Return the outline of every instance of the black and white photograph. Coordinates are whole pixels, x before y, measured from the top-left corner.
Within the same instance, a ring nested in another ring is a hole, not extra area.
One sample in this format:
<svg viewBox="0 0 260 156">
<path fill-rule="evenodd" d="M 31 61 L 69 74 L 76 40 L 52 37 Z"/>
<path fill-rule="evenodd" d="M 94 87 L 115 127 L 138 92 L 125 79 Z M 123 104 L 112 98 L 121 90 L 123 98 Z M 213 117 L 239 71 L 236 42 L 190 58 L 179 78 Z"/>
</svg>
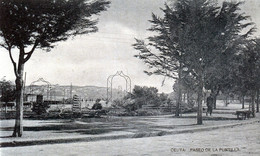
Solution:
<svg viewBox="0 0 260 156">
<path fill-rule="evenodd" d="M 0 0 L 0 156 L 166 156 L 260 156 L 260 115 L 259 111 L 260 91 L 260 0 Z"/>
</svg>

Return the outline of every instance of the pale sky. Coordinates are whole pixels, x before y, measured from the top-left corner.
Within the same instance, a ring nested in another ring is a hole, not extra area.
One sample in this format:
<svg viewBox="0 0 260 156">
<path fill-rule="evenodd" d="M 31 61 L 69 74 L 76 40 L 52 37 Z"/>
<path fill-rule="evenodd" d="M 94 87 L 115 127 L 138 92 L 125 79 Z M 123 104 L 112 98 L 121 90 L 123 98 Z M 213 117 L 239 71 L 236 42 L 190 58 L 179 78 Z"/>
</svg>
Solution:
<svg viewBox="0 0 260 156">
<path fill-rule="evenodd" d="M 139 53 L 131 45 L 135 42 L 133 38 L 144 39 L 149 36 L 149 32 L 146 30 L 152 25 L 147 21 L 151 19 L 152 12 L 158 15 L 162 14 L 159 8 L 164 8 L 164 3 L 169 0 L 111 0 L 110 8 L 106 12 L 102 12 L 100 16 L 98 25 L 99 31 L 96 33 L 76 37 L 63 42 L 57 43 L 57 46 L 48 53 L 44 51 L 37 49 L 29 61 L 25 64 L 25 71 L 27 75 L 26 85 L 40 78 L 43 78 L 52 84 L 69 85 L 72 83 L 74 85 L 91 85 L 103 87 L 106 87 L 108 76 L 114 74 L 118 71 L 122 71 L 132 79 L 132 88 L 134 85 L 149 86 L 153 86 L 158 88 L 160 92 L 164 92 L 168 93 L 172 91 L 172 87 L 174 80 L 170 79 L 166 79 L 164 86 L 161 86 L 164 77 L 160 76 L 148 76 L 142 72 L 146 67 L 142 61 L 132 56 Z M 252 17 L 252 21 L 256 23 L 258 30 L 256 34 L 258 37 L 260 34 L 260 19 L 258 15 L 260 15 L 260 0 L 246 0 L 245 6 L 244 4 L 241 10 Z M 14 80 L 15 78 L 13 71 L 13 67 L 9 58 L 8 53 L 5 49 L 0 48 L 0 79 L 5 76 L 7 80 Z M 118 88 L 119 85 L 124 89 L 124 80 L 116 76 L 113 88 Z"/>
</svg>

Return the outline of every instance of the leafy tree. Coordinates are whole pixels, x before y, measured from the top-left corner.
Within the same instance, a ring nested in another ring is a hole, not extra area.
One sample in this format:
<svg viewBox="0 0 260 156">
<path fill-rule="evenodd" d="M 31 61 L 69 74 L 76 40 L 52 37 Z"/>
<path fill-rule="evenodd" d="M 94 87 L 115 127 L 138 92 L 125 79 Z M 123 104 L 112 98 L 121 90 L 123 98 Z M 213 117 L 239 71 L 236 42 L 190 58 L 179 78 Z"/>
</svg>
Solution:
<svg viewBox="0 0 260 156">
<path fill-rule="evenodd" d="M 231 75 L 232 82 L 230 84 L 232 88 L 225 92 L 225 90 L 224 93 L 227 94 L 230 92 L 231 92 L 239 96 L 242 104 L 242 109 L 244 109 L 245 98 L 249 93 L 248 89 L 246 87 L 246 82 L 247 76 L 245 72 L 244 74 L 244 70 L 248 70 L 243 67 L 244 65 L 245 60 L 244 58 L 244 54 L 246 50 L 246 46 L 243 46 L 239 51 L 238 55 L 232 60 L 235 65 L 235 67 L 233 71 L 230 75 Z M 223 90 L 221 90 L 222 91 L 223 93 Z"/>
<path fill-rule="evenodd" d="M 130 111 L 134 111 L 142 108 L 144 104 L 145 105 L 148 105 L 152 107 L 157 107 L 163 104 L 166 104 L 168 99 L 168 95 L 163 93 L 159 94 L 158 91 L 158 89 L 154 87 L 140 86 L 134 86 L 133 92 L 128 94 L 124 97 L 122 101 L 117 100 L 113 102 L 118 106 L 121 106 L 125 108 Z"/>
<path fill-rule="evenodd" d="M 148 38 L 149 42 L 148 44 L 141 40 L 137 40 L 133 47 L 141 52 L 136 56 L 145 62 L 153 71 L 145 73 L 163 75 L 178 79 L 180 84 L 185 80 L 185 71 L 189 78 L 188 82 L 192 83 L 192 87 L 197 92 L 198 96 L 197 101 L 198 105 L 197 124 L 202 124 L 202 100 L 203 90 L 207 79 L 206 75 L 209 75 L 211 69 L 213 74 L 220 63 L 220 59 L 215 59 L 225 53 L 230 53 L 232 48 L 240 42 L 241 38 L 245 38 L 252 33 L 254 29 L 250 28 L 245 34 L 237 35 L 244 29 L 252 25 L 252 23 L 242 23 L 249 18 L 243 14 L 236 13 L 241 3 L 223 2 L 222 6 L 218 7 L 213 1 L 203 0 L 178 0 L 171 6 L 165 4 L 165 9 L 161 9 L 164 13 L 164 17 L 160 18 L 153 14 L 151 22 L 153 25 L 149 30 L 153 32 L 157 32 L 157 34 Z M 209 86 L 216 86 L 211 82 L 216 79 L 214 74 L 210 82 L 208 80 Z"/>
<path fill-rule="evenodd" d="M 159 106 L 160 105 L 164 105 L 169 103 L 170 101 L 169 100 L 171 99 L 169 99 L 167 94 L 163 93 L 162 93 L 160 94 L 159 95 L 159 99 L 160 103 L 156 104 Z"/>
<path fill-rule="evenodd" d="M 256 73 L 254 74 L 258 76 L 254 77 L 257 78 L 256 83 L 256 103 L 257 109 L 256 107 L 256 112 L 259 112 L 259 106 L 260 100 L 259 102 L 260 90 L 260 38 L 256 38 L 255 40 L 255 44 L 256 48 L 255 46 L 256 57 L 256 61 L 255 66 L 256 64 L 255 71 Z"/>
<path fill-rule="evenodd" d="M 255 115 L 255 97 L 257 97 L 258 98 L 260 83 L 259 85 L 260 77 L 260 73 L 259 68 L 260 70 L 260 63 L 259 65 L 260 60 L 259 41 L 259 39 L 252 39 L 254 40 L 249 40 L 244 48 L 242 55 L 241 53 L 241 58 L 242 62 L 239 66 L 238 76 L 241 80 L 240 79 L 241 84 L 237 84 L 237 85 L 241 85 L 242 83 L 242 87 L 240 89 L 243 91 L 247 91 L 249 94 L 251 98 L 251 110 L 254 117 Z M 259 102 L 257 99 L 257 106 L 258 104 L 259 106 Z M 258 109 L 259 109 L 259 107 L 258 105 Z"/>
<path fill-rule="evenodd" d="M 220 24 L 214 27 L 219 30 L 219 36 L 216 41 L 216 45 L 212 54 L 215 57 L 211 65 L 205 72 L 206 77 L 205 82 L 206 80 L 205 88 L 211 90 L 214 100 L 214 108 L 216 108 L 216 98 L 220 91 L 227 94 L 232 90 L 234 83 L 232 74 L 234 74 L 239 64 L 238 59 L 239 61 L 239 54 L 243 49 L 243 47 L 247 41 L 248 37 L 253 33 L 255 29 L 252 22 L 245 21 L 250 17 L 242 14 L 237 11 L 240 10 L 239 6 L 243 3 L 241 2 L 237 3 L 233 3 L 223 2 L 222 7 L 218 16 L 217 15 L 217 20 Z M 240 32 L 245 31 L 244 35 Z M 248 28 L 249 30 L 244 30 Z"/>
<path fill-rule="evenodd" d="M 1 94 L 0 98 L 1 102 L 4 102 L 5 104 L 5 111 L 7 111 L 6 106 L 7 108 L 7 103 L 15 100 L 15 88 L 14 84 L 10 81 L 7 81 L 3 78 L 4 79 L 0 80 L 0 94 L 1 92 L 0 96 Z"/>
<path fill-rule="evenodd" d="M 47 110 L 50 106 L 49 107 L 48 103 L 33 103 L 32 111 L 36 113 L 37 115 L 41 115 L 47 112 Z"/>
<path fill-rule="evenodd" d="M 158 93 L 158 89 L 154 87 L 149 87 L 143 86 L 145 87 L 138 86 L 134 86 L 134 87 L 131 97 L 133 99 L 135 99 L 135 105 L 137 105 L 137 109 L 142 108 L 143 105 L 148 105 L 157 106 L 159 103 Z"/>
<path fill-rule="evenodd" d="M 9 53 L 10 58 L 13 64 L 14 71 L 16 78 L 15 82 L 17 95 L 16 100 L 17 105 L 15 126 L 13 136 L 22 136 L 23 100 L 23 89 L 22 91 L 23 81 L 24 65 L 29 60 L 36 49 L 43 49 L 47 51 L 54 47 L 54 43 L 67 40 L 70 36 L 81 35 L 97 31 L 97 20 L 93 20 L 93 15 L 96 15 L 105 10 L 106 10 L 110 2 L 103 0 L 26 0 L 0 0 L 0 35 L 2 38 L 0 45 L 6 49 Z M 13 48 L 17 48 L 19 51 L 18 61 L 14 61 L 13 52 Z"/>
<path fill-rule="evenodd" d="M 37 115 L 41 115 L 46 113 L 48 108 L 50 107 L 49 102 L 44 102 L 43 99 L 43 95 L 37 95 L 36 98 L 36 102 L 33 102 L 33 104 L 32 111 L 36 113 Z"/>
</svg>

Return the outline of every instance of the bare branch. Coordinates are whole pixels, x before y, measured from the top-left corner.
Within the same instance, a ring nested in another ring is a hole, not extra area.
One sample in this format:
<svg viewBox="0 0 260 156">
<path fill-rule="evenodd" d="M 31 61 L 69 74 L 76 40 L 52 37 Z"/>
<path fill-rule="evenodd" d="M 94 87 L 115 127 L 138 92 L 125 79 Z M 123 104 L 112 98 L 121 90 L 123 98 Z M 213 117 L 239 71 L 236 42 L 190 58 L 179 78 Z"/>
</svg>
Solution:
<svg viewBox="0 0 260 156">
<path fill-rule="evenodd" d="M 11 52 L 11 47 L 9 47 L 8 50 L 10 58 L 14 68 L 14 72 L 16 77 L 18 77 L 17 69 L 16 64 L 16 63 L 13 58 Z"/>
<path fill-rule="evenodd" d="M 0 46 L 8 50 L 8 46 L 3 45 L 5 44 L 0 44 Z"/>
<path fill-rule="evenodd" d="M 24 61 L 24 63 L 28 61 L 33 53 L 36 47 L 38 46 L 39 42 L 40 41 L 36 40 L 31 50 L 30 51 L 30 52 L 24 54 L 27 55 L 24 59 L 23 63 Z"/>
</svg>

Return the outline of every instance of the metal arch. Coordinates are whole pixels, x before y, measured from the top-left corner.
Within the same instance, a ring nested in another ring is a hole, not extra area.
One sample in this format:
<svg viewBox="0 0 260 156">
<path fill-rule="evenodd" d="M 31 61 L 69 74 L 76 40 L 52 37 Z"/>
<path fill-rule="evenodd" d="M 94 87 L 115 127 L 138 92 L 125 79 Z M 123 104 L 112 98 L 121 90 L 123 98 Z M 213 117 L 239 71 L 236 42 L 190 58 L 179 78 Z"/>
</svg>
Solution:
<svg viewBox="0 0 260 156">
<path fill-rule="evenodd" d="M 39 82 L 43 82 L 47 84 L 47 98 L 49 101 L 50 95 L 51 83 L 47 81 L 42 78 L 40 78 L 37 80 L 32 82 L 29 86 L 30 90 L 29 88 L 29 93 L 32 94 L 33 90 L 34 89 L 32 89 L 35 83 Z"/>
<path fill-rule="evenodd" d="M 121 71 L 120 74 L 120 76 L 125 78 L 126 82 L 126 90 L 127 92 L 131 93 L 131 81 L 130 77 L 126 75 Z M 129 87 L 128 89 L 127 87 L 128 85 Z"/>
<path fill-rule="evenodd" d="M 111 101 L 113 97 L 112 89 L 113 85 L 113 79 L 115 76 L 119 76 L 125 79 L 126 83 L 126 92 L 132 93 L 131 92 L 131 81 L 130 77 L 124 74 L 123 71 L 117 71 L 116 74 L 112 75 L 110 75 L 107 79 L 107 102 Z"/>
<path fill-rule="evenodd" d="M 37 80 L 32 82 L 30 85 L 31 86 L 37 82 L 43 82 L 49 85 L 50 85 L 52 84 L 42 78 L 40 78 Z"/>
</svg>

